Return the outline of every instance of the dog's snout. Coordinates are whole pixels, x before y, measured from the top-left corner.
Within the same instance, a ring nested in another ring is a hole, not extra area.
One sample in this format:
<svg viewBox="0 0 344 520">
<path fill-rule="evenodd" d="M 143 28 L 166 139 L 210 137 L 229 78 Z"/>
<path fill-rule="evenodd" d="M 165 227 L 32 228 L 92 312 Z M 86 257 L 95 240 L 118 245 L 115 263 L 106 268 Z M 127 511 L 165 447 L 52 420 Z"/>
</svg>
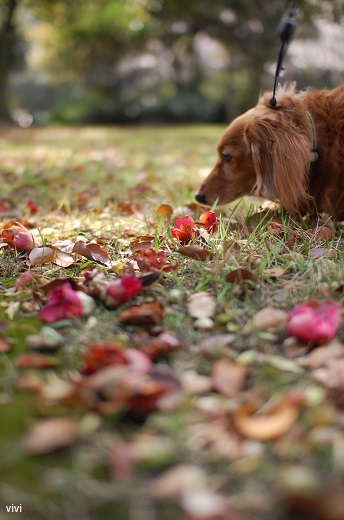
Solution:
<svg viewBox="0 0 344 520">
<path fill-rule="evenodd" d="M 206 196 L 204 194 L 200 193 L 198 193 L 195 197 L 196 201 L 200 203 L 201 204 L 206 204 Z"/>
</svg>

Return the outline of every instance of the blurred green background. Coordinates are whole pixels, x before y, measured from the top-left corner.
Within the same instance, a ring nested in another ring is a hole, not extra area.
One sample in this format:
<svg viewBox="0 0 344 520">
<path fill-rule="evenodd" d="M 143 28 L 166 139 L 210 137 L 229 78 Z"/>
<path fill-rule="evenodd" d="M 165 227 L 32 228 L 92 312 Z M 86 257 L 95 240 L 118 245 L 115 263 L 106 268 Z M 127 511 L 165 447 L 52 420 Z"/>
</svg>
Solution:
<svg viewBox="0 0 344 520">
<path fill-rule="evenodd" d="M 91 0 L 0 0 L 0 121 L 14 121 L 24 128 L 34 124 L 43 125 L 55 122 L 74 124 L 92 123 L 107 124 L 195 122 L 225 122 L 255 103 L 261 90 L 272 88 L 279 44 L 276 29 L 282 17 L 293 3 L 283 0 Z M 298 8 L 298 24 L 295 38 L 287 55 L 285 81 L 296 80 L 299 88 L 333 86 L 341 82 L 344 68 L 344 39 L 340 25 L 344 15 L 343 0 L 299 0 L 296 4 Z"/>
</svg>

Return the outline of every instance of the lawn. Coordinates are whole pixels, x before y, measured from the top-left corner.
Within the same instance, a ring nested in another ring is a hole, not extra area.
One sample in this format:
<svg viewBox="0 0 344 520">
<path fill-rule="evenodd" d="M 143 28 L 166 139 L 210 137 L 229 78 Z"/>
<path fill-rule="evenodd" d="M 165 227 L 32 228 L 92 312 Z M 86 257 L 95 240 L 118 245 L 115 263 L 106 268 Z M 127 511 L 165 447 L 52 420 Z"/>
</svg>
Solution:
<svg viewBox="0 0 344 520">
<path fill-rule="evenodd" d="M 0 130 L 2 190 L 0 205 L 1 246 L 0 325 L 0 520 L 8 517 L 8 512 L 20 512 L 26 520 L 96 519 L 141 520 L 340 520 L 344 518 L 343 478 L 344 474 L 344 330 L 341 324 L 344 280 L 342 227 L 327 217 L 292 219 L 276 211 L 260 211 L 258 199 L 246 199 L 204 215 L 205 209 L 193 203 L 194 192 L 215 161 L 220 126 L 143 127 L 6 129 Z M 291 328 L 291 311 L 306 303 L 297 316 L 302 327 Z M 184 236 L 174 218 L 184 218 L 189 215 Z M 24 226 L 25 237 L 14 238 L 19 228 L 15 221 Z M 207 226 L 207 218 L 216 218 L 215 227 Z"/>
</svg>

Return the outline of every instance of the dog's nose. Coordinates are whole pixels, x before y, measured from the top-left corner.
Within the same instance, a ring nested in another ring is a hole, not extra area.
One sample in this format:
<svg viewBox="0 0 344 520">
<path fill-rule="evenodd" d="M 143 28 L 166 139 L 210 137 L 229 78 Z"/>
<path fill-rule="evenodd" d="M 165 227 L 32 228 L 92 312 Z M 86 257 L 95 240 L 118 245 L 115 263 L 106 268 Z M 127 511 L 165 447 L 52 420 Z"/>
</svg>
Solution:
<svg viewBox="0 0 344 520">
<path fill-rule="evenodd" d="M 198 193 L 195 197 L 196 201 L 200 203 L 201 204 L 206 204 L 206 196 L 204 194 L 200 193 Z"/>
</svg>

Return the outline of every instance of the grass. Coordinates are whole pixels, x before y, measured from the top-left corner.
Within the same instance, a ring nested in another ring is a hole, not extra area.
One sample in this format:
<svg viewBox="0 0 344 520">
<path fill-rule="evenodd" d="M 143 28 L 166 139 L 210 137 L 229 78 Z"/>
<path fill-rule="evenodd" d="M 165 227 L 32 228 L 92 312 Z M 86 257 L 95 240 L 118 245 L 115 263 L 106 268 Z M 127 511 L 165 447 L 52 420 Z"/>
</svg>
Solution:
<svg viewBox="0 0 344 520">
<path fill-rule="evenodd" d="M 179 378 L 188 370 L 208 377 L 216 361 L 225 357 L 247 366 L 249 371 L 246 391 L 274 398 L 291 390 L 305 393 L 310 403 L 292 432 L 276 442 L 245 441 L 237 437 L 230 422 L 225 428 L 222 424 L 237 402 L 211 389 L 206 395 L 184 392 L 180 402 L 150 414 L 145 421 L 119 411 L 104 417 L 90 410 L 58 403 L 49 406 L 35 391 L 18 390 L 16 382 L 24 376 L 15 365 L 15 356 L 28 351 L 27 335 L 41 332 L 41 324 L 36 312 L 25 310 L 39 290 L 40 280 L 33 282 L 29 289 L 14 293 L 11 289 L 25 267 L 25 258 L 6 249 L 1 250 L 0 322 L 3 326 L 3 336 L 14 346 L 10 352 L 0 354 L 0 408 L 1 412 L 0 453 L 0 520 L 8 517 L 4 505 L 23 503 L 27 520 L 119 518 L 125 520 L 193 520 L 197 517 L 184 510 L 179 500 L 155 500 L 147 491 L 153 479 L 167 468 L 183 463 L 200 466 L 206 475 L 206 487 L 226 495 L 242 519 L 284 520 L 294 517 L 280 500 L 281 496 L 293 497 L 290 474 L 301 479 L 301 484 L 315 490 L 322 481 L 335 484 L 341 483 L 344 466 L 333 459 L 343 434 L 338 419 L 341 409 L 334 391 L 319 383 L 314 374 L 285 355 L 284 336 L 280 331 L 262 330 L 244 336 L 242 329 L 257 311 L 269 307 L 287 311 L 298 303 L 318 298 L 343 302 L 342 285 L 344 278 L 342 232 L 337 226 L 330 241 L 306 232 L 321 224 L 321 220 L 300 222 L 272 213 L 257 217 L 249 204 L 258 202 L 248 199 L 219 210 L 220 227 L 204 246 L 214 254 L 214 260 L 201 262 L 181 256 L 171 241 L 167 226 L 155 214 L 161 203 L 170 204 L 180 216 L 193 211 L 188 207 L 201 180 L 211 168 L 215 159 L 215 145 L 222 129 L 215 126 L 96 128 L 60 128 L 1 131 L 0 138 L 2 153 L 2 196 L 6 204 L 1 220 L 3 225 L 13 218 L 28 218 L 44 241 L 54 244 L 59 240 L 97 239 L 107 250 L 117 269 L 127 259 L 130 242 L 135 238 L 149 234 L 155 236 L 155 246 L 167 247 L 170 261 L 178 263 L 178 269 L 165 274 L 161 281 L 143 290 L 134 303 L 156 300 L 164 302 L 164 319 L 155 332 L 168 329 L 183 341 L 183 348 L 157 363 L 160 370 L 167 370 L 168 377 Z M 136 327 L 122 327 L 118 321 L 119 310 L 109 310 L 98 304 L 92 319 L 79 318 L 57 329 L 64 337 L 64 347 L 52 356 L 59 362 L 57 368 L 47 371 L 28 369 L 23 373 L 39 385 L 66 378 L 78 365 L 86 344 L 118 340 L 130 346 Z M 29 426 L 39 418 L 62 415 L 77 417 L 82 440 L 64 451 L 29 457 L 22 449 L 22 440 Z M 213 329 L 194 328 L 194 319 L 187 313 L 186 302 L 193 293 L 207 291 L 217 302 Z M 129 483 L 111 478 L 111 449 L 127 444 L 135 461 L 133 474 Z M 87 260 L 67 268 L 49 265 L 36 268 L 42 283 L 63 276 L 78 277 L 82 268 L 91 264 Z M 249 269 L 254 275 L 254 283 L 232 285 L 226 281 L 227 272 L 239 268 Z M 40 206 L 39 214 L 29 216 L 25 202 L 28 196 Z M 321 440 L 321 426 L 325 427 L 332 441 Z M 224 344 L 224 334 L 233 334 L 233 343 Z M 247 454 L 237 457 L 230 442 Z M 210 346 L 205 343 L 217 334 L 223 335 Z M 209 421 L 215 427 L 214 437 L 207 430 Z M 310 253 L 321 247 L 318 259 Z M 99 270 L 109 275 L 108 269 L 97 266 Z M 286 269 L 277 275 L 271 269 Z M 315 509 L 312 496 L 309 507 Z M 344 338 L 341 328 L 337 337 Z"/>
</svg>

